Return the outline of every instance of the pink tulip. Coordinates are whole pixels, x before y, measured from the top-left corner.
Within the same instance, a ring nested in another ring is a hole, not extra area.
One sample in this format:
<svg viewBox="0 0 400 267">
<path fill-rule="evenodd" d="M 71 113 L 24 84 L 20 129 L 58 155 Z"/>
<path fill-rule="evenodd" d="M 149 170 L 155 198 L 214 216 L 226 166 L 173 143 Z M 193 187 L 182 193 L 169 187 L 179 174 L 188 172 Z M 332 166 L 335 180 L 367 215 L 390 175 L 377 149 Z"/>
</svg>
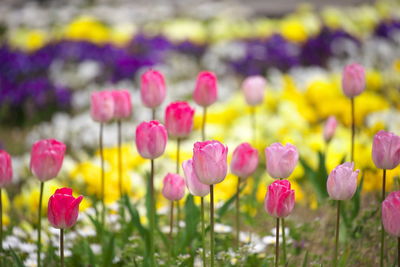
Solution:
<svg viewBox="0 0 400 267">
<path fill-rule="evenodd" d="M 208 185 L 201 183 L 199 179 L 194 171 L 193 167 L 193 163 L 192 159 L 183 162 L 182 166 L 183 168 L 186 180 L 185 179 L 186 185 L 190 193 L 195 196 L 203 197 L 209 194 L 210 193 L 210 189 L 209 185 Z"/>
<path fill-rule="evenodd" d="M 253 174 L 257 167 L 258 163 L 258 151 L 252 147 L 249 143 L 242 143 L 234 150 L 231 162 L 231 172 L 242 179 L 247 177 Z"/>
<path fill-rule="evenodd" d="M 11 157 L 6 151 L 2 150 L 0 150 L 0 188 L 2 188 L 11 183 L 12 178 L 13 174 Z"/>
<path fill-rule="evenodd" d="M 167 132 L 164 126 L 160 122 L 156 121 L 151 121 L 149 122 L 142 122 L 136 129 L 136 146 L 139 153 L 143 158 L 150 159 L 154 159 L 160 156 L 164 153 L 167 141 Z"/>
<path fill-rule="evenodd" d="M 115 109 L 113 94 L 109 91 L 100 91 L 98 92 L 93 92 L 91 95 L 91 106 L 90 113 L 93 120 L 97 122 L 104 123 L 109 121 L 113 118 L 114 114 L 114 107 Z"/>
<path fill-rule="evenodd" d="M 185 182 L 183 178 L 180 175 L 176 174 L 168 173 L 165 177 L 163 181 L 163 186 L 162 193 L 164 197 L 171 201 L 176 201 L 180 200 L 184 197 L 185 191 Z"/>
<path fill-rule="evenodd" d="M 327 120 L 324 127 L 324 131 L 323 133 L 324 139 L 326 142 L 330 142 L 330 141 L 333 137 L 335 133 L 337 126 L 337 121 L 335 117 L 336 116 L 330 116 Z"/>
<path fill-rule="evenodd" d="M 260 104 L 263 102 L 265 89 L 266 85 L 266 81 L 264 77 L 256 75 L 257 76 L 250 76 L 248 77 L 243 81 L 242 88 L 247 104 L 251 106 L 255 106 Z"/>
<path fill-rule="evenodd" d="M 268 186 L 268 190 L 265 199 L 264 203 L 264 207 L 267 213 L 276 218 L 283 218 L 288 216 L 292 211 L 294 207 L 295 201 L 295 191 L 291 189 L 291 183 L 287 180 L 277 180 Z"/>
<path fill-rule="evenodd" d="M 127 90 L 115 90 L 111 92 L 114 100 L 114 118 L 119 120 L 122 119 L 126 119 L 130 117 L 132 113 L 132 109 L 131 96 L 129 91 Z"/>
<path fill-rule="evenodd" d="M 357 179 L 359 170 L 353 171 L 354 167 L 354 163 L 347 162 L 340 165 L 333 169 L 329 175 L 327 182 L 327 190 L 330 197 L 335 200 L 347 200 L 351 199 L 356 191 L 357 187 Z"/>
<path fill-rule="evenodd" d="M 165 125 L 169 135 L 173 137 L 180 138 L 188 137 L 193 127 L 193 123 L 194 109 L 186 102 L 175 102 L 168 105 L 166 109 L 165 118 Z"/>
<path fill-rule="evenodd" d="M 383 202 L 382 205 L 382 220 L 385 231 L 391 235 L 395 236 L 396 237 L 400 237 L 400 191 L 396 191 L 391 193 L 390 193 Z"/>
<path fill-rule="evenodd" d="M 206 141 L 204 142 L 197 142 L 194 144 L 193 155 L 193 167 L 195 172 L 201 183 L 209 185 L 220 183 L 224 180 L 227 173 L 227 158 L 228 148 L 222 144 L 218 141 Z"/>
<path fill-rule="evenodd" d="M 274 143 L 265 149 L 266 163 L 267 167 L 267 171 L 272 178 L 285 178 L 289 177 L 294 170 L 297 164 L 299 156 L 296 147 L 288 143 L 285 147 L 279 143 Z"/>
<path fill-rule="evenodd" d="M 208 71 L 203 71 L 198 74 L 195 88 L 193 96 L 195 102 L 199 105 L 205 107 L 207 107 L 216 102 L 217 98 L 218 91 L 217 84 L 217 79 L 216 75 L 212 72 Z"/>
<path fill-rule="evenodd" d="M 344 93 L 347 97 L 352 98 L 359 95 L 360 94 L 364 91 L 366 83 L 365 76 L 365 72 L 364 67 L 359 64 L 355 63 L 347 65 L 343 70 L 342 79 L 342 88 Z"/>
<path fill-rule="evenodd" d="M 166 96 L 166 86 L 164 76 L 161 72 L 154 70 L 147 70 L 141 77 L 141 98 L 144 105 L 149 108 L 155 108 L 161 105 L 164 100 Z"/>
<path fill-rule="evenodd" d="M 50 223 L 54 228 L 63 229 L 70 228 L 75 225 L 78 218 L 79 209 L 79 205 L 84 197 L 80 195 L 77 199 L 72 196 L 72 189 L 68 188 L 62 188 L 56 190 L 54 194 L 50 198 L 48 204 L 48 219 Z"/>
<path fill-rule="evenodd" d="M 374 137 L 372 149 L 372 155 L 373 161 L 377 168 L 384 169 L 394 169 L 400 162 L 400 137 L 392 133 L 381 130 Z"/>
<path fill-rule="evenodd" d="M 44 140 L 40 140 L 33 144 L 31 152 L 30 168 L 32 172 L 40 181 L 44 182 L 53 178 L 57 176 L 61 168 L 63 162 L 64 156 L 66 149 L 66 145 L 54 139 L 48 139 Z"/>
</svg>

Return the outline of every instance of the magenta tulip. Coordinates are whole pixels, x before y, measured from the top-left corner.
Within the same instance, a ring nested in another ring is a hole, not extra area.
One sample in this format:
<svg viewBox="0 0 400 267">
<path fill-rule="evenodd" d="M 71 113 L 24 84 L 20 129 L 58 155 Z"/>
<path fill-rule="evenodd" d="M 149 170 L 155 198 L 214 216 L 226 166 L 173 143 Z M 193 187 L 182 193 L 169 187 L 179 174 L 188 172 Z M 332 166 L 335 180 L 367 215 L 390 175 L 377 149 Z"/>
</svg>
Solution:
<svg viewBox="0 0 400 267">
<path fill-rule="evenodd" d="M 218 141 L 206 141 L 204 142 L 197 142 L 194 144 L 193 155 L 193 167 L 195 172 L 201 183 L 209 185 L 220 183 L 224 180 L 227 173 L 227 158 L 228 148 L 222 144 Z"/>
<path fill-rule="evenodd" d="M 63 162 L 64 156 L 66 149 L 66 145 L 54 139 L 48 139 L 44 140 L 40 140 L 33 144 L 31 152 L 30 168 L 32 172 L 40 181 L 44 182 L 53 178 L 57 176 L 61 168 Z"/>
<path fill-rule="evenodd" d="M 381 130 L 374 137 L 372 151 L 372 155 L 373 161 L 377 168 L 384 169 L 393 169 L 400 164 L 400 137 L 392 133 Z"/>
<path fill-rule="evenodd" d="M 337 121 L 335 117 L 336 116 L 330 116 L 327 120 L 324 127 L 323 135 L 324 139 L 326 142 L 330 142 L 334 135 L 337 127 Z"/>
<path fill-rule="evenodd" d="M 78 218 L 79 210 L 79 205 L 84 197 L 80 195 L 77 199 L 72 196 L 72 189 L 68 188 L 62 188 L 56 190 L 54 194 L 50 198 L 48 204 L 48 219 L 50 223 L 54 228 L 63 229 L 70 228 L 75 225 Z"/>
<path fill-rule="evenodd" d="M 276 218 L 283 218 L 288 216 L 292 211 L 294 207 L 295 201 L 295 191 L 291 189 L 291 183 L 287 180 L 277 180 L 268 186 L 268 190 L 265 198 L 264 205 L 266 212 L 272 216 Z"/>
<path fill-rule="evenodd" d="M 395 236 L 396 237 L 400 237 L 400 191 L 396 191 L 391 193 L 390 193 L 383 202 L 382 205 L 382 220 L 385 231 L 391 235 Z"/>
<path fill-rule="evenodd" d="M 166 109 L 165 116 L 165 125 L 169 135 L 176 138 L 181 138 L 188 137 L 193 127 L 193 123 L 194 109 L 186 102 L 175 102 L 168 105 Z"/>
<path fill-rule="evenodd" d="M 109 121 L 113 118 L 114 114 L 114 98 L 111 92 L 109 91 L 101 91 L 97 92 L 93 92 L 91 95 L 91 100 L 90 113 L 93 120 L 97 122 L 104 123 Z"/>
<path fill-rule="evenodd" d="M 161 105 L 164 100 L 166 96 L 166 87 L 164 75 L 160 72 L 155 70 L 147 70 L 141 77 L 141 98 L 144 105 L 149 108 L 155 108 Z"/>
<path fill-rule="evenodd" d="M 186 185 L 190 193 L 195 196 L 203 197 L 209 194 L 210 193 L 210 189 L 209 185 L 208 185 L 201 183 L 199 179 L 194 171 L 193 167 L 193 163 L 192 158 L 188 160 L 183 162 L 182 166 L 184 171 Z"/>
<path fill-rule="evenodd" d="M 207 107 L 216 102 L 218 96 L 217 79 L 216 75 L 212 72 L 208 71 L 203 71 L 198 74 L 195 88 L 193 96 L 195 102 L 199 105 L 205 107 Z"/>
<path fill-rule="evenodd" d="M 264 77 L 256 75 L 257 76 L 250 76 L 248 77 L 243 81 L 242 88 L 247 104 L 251 106 L 255 106 L 260 104 L 263 102 L 265 89 L 266 85 L 266 81 Z"/>
<path fill-rule="evenodd" d="M 13 174 L 11 157 L 6 151 L 2 150 L 0 150 L 0 188 L 2 188 L 6 186 L 11 183 L 12 178 Z"/>
<path fill-rule="evenodd" d="M 279 143 L 274 143 L 265 149 L 266 163 L 267 167 L 267 171 L 272 178 L 288 178 L 294 170 L 297 164 L 299 156 L 296 147 L 288 143 L 285 147 Z"/>
<path fill-rule="evenodd" d="M 353 171 L 354 167 L 354 163 L 347 162 L 340 165 L 333 169 L 329 175 L 327 182 L 327 190 L 330 197 L 335 200 L 347 200 L 351 199 L 356 191 L 357 187 L 357 178 L 360 170 Z"/>
<path fill-rule="evenodd" d="M 352 98 L 359 95 L 360 94 L 364 91 L 366 83 L 364 67 L 359 64 L 355 63 L 347 65 L 343 70 L 342 77 L 342 88 L 344 93 L 347 97 Z"/>
<path fill-rule="evenodd" d="M 180 200 L 184 197 L 185 191 L 185 182 L 183 178 L 180 175 L 176 174 L 168 173 L 165 177 L 163 181 L 163 184 L 162 193 L 165 198 L 171 201 L 176 201 Z"/>
<path fill-rule="evenodd" d="M 114 100 L 114 119 L 120 120 L 122 119 L 126 119 L 130 117 L 132 113 L 132 109 L 131 96 L 130 92 L 127 90 L 115 90 L 111 92 Z"/>
<path fill-rule="evenodd" d="M 252 175 L 256 169 L 258 165 L 258 151 L 254 148 L 248 143 L 242 143 L 234 150 L 231 162 L 231 172 L 237 176 L 242 179 L 246 178 Z"/>
<path fill-rule="evenodd" d="M 160 122 L 156 121 L 151 121 L 149 122 L 141 122 L 136 129 L 136 146 L 139 153 L 143 158 L 150 159 L 154 159 L 160 156 L 164 153 L 167 141 L 167 132 L 164 126 Z"/>
</svg>

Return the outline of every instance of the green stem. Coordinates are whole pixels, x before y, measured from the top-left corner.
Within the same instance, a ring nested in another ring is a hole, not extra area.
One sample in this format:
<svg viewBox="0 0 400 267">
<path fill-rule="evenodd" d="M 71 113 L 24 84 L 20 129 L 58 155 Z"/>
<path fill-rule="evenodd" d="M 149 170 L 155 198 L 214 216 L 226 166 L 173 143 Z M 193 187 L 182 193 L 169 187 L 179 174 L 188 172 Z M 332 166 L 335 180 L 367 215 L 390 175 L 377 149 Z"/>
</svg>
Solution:
<svg viewBox="0 0 400 267">
<path fill-rule="evenodd" d="M 287 259 L 286 248 L 286 239 L 285 226 L 285 222 L 284 218 L 281 218 L 282 226 L 282 248 L 283 254 L 284 266 L 286 266 Z"/>
<path fill-rule="evenodd" d="M 105 176 L 104 163 L 103 144 L 103 123 L 100 123 L 100 127 L 99 144 L 100 151 L 101 167 L 101 204 L 102 206 L 101 223 L 104 228 L 105 220 L 105 215 L 106 211 L 105 202 Z"/>
<path fill-rule="evenodd" d="M 180 146 L 181 140 L 179 137 L 177 140 L 177 145 L 176 160 L 176 173 L 179 174 L 180 172 Z"/>
<path fill-rule="evenodd" d="M 213 185 L 210 185 L 210 253 L 211 251 L 210 266 L 213 267 L 214 267 L 214 226 L 214 190 Z"/>
<path fill-rule="evenodd" d="M 383 267 L 384 265 L 384 256 L 385 238 L 385 234 L 382 218 L 381 220 L 381 237 L 380 256 L 380 266 Z M 386 195 L 386 169 L 383 169 L 383 173 L 382 188 L 382 203 L 385 199 Z"/>
<path fill-rule="evenodd" d="M 341 203 L 339 199 L 337 202 L 337 210 L 336 227 L 335 242 L 335 246 L 334 257 L 333 262 L 335 267 L 337 266 L 338 258 L 338 253 L 339 239 L 340 221 L 340 205 Z"/>
<path fill-rule="evenodd" d="M 3 214 L 2 207 L 2 190 L 0 187 L 0 251 L 3 251 L 3 223 L 2 212 Z"/>
<path fill-rule="evenodd" d="M 120 197 L 122 200 L 123 194 L 123 183 L 122 178 L 122 150 L 121 146 L 122 142 L 122 125 L 121 120 L 118 120 L 117 124 L 118 128 L 118 181 Z"/>
<path fill-rule="evenodd" d="M 179 232 L 180 227 L 179 224 L 181 214 L 181 210 L 179 209 L 181 209 L 179 201 L 176 202 L 177 210 L 177 216 L 176 220 L 177 228 L 177 235 Z"/>
<path fill-rule="evenodd" d="M 236 249 L 239 249 L 239 243 L 240 225 L 240 200 L 239 196 L 240 188 L 240 177 L 238 177 L 236 192 L 236 245 Z"/>
<path fill-rule="evenodd" d="M 64 267 L 64 229 L 60 229 L 60 266 L 63 267 Z"/>
<path fill-rule="evenodd" d="M 206 255 L 205 238 L 205 229 L 204 208 L 204 197 L 200 197 L 201 203 L 201 220 L 202 238 L 202 249 L 203 267 L 206 267 Z"/>
<path fill-rule="evenodd" d="M 250 107 L 251 119 L 251 123 L 253 137 L 252 135 L 253 142 L 253 145 L 256 146 L 256 107 L 252 106 Z"/>
<path fill-rule="evenodd" d="M 276 220 L 276 236 L 275 253 L 275 267 L 278 267 L 279 263 L 279 226 L 280 228 L 279 223 L 280 219 L 278 217 Z"/>
<path fill-rule="evenodd" d="M 398 251 L 398 267 L 400 267 L 400 237 L 398 237 L 398 247 L 397 245 Z"/>
<path fill-rule="evenodd" d="M 170 246 L 170 251 L 169 255 L 170 261 L 172 257 L 174 244 L 173 243 L 173 231 L 174 213 L 174 201 L 170 201 L 170 228 L 169 232 Z"/>
<path fill-rule="evenodd" d="M 152 110 L 152 120 L 156 120 L 156 110 L 154 107 Z"/>
<path fill-rule="evenodd" d="M 205 129 L 206 123 L 207 107 L 204 107 L 203 110 L 203 115 L 202 126 L 201 130 L 202 136 L 202 141 L 205 141 L 206 140 L 206 136 Z"/>
<path fill-rule="evenodd" d="M 154 243 L 155 214 L 155 206 L 154 185 L 154 159 L 151 159 L 151 167 L 149 188 L 150 194 L 150 221 L 149 219 L 150 227 L 150 256 L 151 266 L 155 266 L 154 257 L 155 250 Z"/>
<path fill-rule="evenodd" d="M 354 149 L 355 131 L 355 103 L 354 98 L 351 98 L 351 133 L 351 162 L 354 162 Z"/>
<path fill-rule="evenodd" d="M 38 217 L 38 231 L 37 250 L 37 266 L 39 267 L 41 266 L 41 262 L 40 258 L 41 254 L 41 227 L 42 207 L 43 192 L 44 186 L 44 182 L 41 182 L 40 185 L 40 194 L 39 198 Z"/>
</svg>

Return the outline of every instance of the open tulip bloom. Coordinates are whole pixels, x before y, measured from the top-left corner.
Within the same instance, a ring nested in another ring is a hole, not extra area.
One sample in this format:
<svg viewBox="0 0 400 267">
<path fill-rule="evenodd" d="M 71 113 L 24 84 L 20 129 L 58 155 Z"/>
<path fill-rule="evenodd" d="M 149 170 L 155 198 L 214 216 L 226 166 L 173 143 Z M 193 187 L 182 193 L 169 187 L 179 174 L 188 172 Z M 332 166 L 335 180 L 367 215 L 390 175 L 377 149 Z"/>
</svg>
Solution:
<svg viewBox="0 0 400 267">
<path fill-rule="evenodd" d="M 13 174 L 11 157 L 6 151 L 2 150 L 0 150 L 0 253 L 3 249 L 3 214 L 2 193 L 2 189 L 10 183 L 11 183 L 12 178 Z"/>
</svg>

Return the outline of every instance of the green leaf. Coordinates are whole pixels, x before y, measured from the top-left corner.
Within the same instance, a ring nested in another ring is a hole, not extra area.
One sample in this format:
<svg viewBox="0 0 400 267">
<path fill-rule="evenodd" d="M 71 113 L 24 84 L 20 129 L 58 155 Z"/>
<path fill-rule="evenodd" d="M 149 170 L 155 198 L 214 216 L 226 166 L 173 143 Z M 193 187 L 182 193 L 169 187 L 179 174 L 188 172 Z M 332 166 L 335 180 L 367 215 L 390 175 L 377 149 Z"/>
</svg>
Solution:
<svg viewBox="0 0 400 267">
<path fill-rule="evenodd" d="M 148 251 L 150 244 L 149 230 L 142 225 L 140 220 L 140 216 L 136 208 L 132 206 L 130 200 L 126 196 L 125 200 L 125 204 L 127 208 L 131 218 L 131 221 L 137 230 L 138 230 L 139 234 L 141 237 L 145 242 L 147 250 Z"/>
<path fill-rule="evenodd" d="M 200 209 L 195 205 L 193 196 L 192 195 L 188 195 L 186 199 L 185 206 L 184 205 L 185 215 L 185 223 L 184 234 L 182 235 L 183 239 L 180 243 L 180 251 L 190 246 L 190 245 L 195 238 L 197 234 L 197 229 L 200 219 Z"/>
<path fill-rule="evenodd" d="M 9 247 L 9 251 L 11 252 L 12 257 L 14 261 L 15 266 L 22 267 L 24 267 L 24 265 L 21 259 L 15 252 L 11 247 Z"/>
<path fill-rule="evenodd" d="M 305 173 L 305 178 L 309 180 L 309 181 L 313 187 L 317 195 L 318 201 L 321 202 L 327 197 L 326 192 L 326 182 L 325 184 L 323 189 L 322 185 L 323 181 L 321 181 L 320 177 L 318 172 L 313 170 L 303 158 L 300 158 L 300 162 L 304 169 Z M 325 180 L 326 181 L 326 178 L 324 178 Z"/>
<path fill-rule="evenodd" d="M 309 253 L 307 250 L 306 252 L 303 260 L 302 267 L 307 267 L 308 265 L 308 257 Z"/>
<path fill-rule="evenodd" d="M 236 199 L 237 194 L 234 194 L 230 199 L 226 201 L 223 205 L 217 212 L 218 218 L 220 219 L 227 211 Z M 245 186 L 246 185 L 244 185 L 240 187 L 239 192 L 240 193 L 244 190 Z"/>
<path fill-rule="evenodd" d="M 109 234 L 108 238 L 105 238 L 105 242 L 103 242 L 103 247 L 102 251 L 103 257 L 103 265 L 104 267 L 108 267 L 112 265 L 112 261 L 114 253 L 114 247 L 115 235 L 113 234 Z M 103 235 L 103 239 L 105 236 L 107 235 Z"/>
</svg>

